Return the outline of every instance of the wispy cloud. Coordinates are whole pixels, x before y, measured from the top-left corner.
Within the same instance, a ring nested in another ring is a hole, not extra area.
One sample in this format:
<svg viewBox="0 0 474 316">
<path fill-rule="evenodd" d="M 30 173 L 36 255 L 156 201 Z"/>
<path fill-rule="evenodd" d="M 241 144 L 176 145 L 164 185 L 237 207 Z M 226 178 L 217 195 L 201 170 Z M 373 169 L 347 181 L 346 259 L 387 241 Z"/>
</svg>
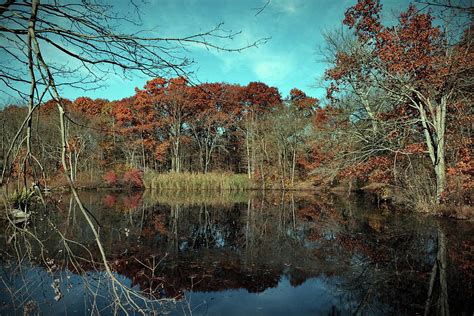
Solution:
<svg viewBox="0 0 474 316">
<path fill-rule="evenodd" d="M 270 5 L 274 6 L 276 10 L 276 11 L 280 11 L 284 13 L 291 14 L 297 13 L 301 8 L 302 1 L 294 0 L 271 0 L 271 1 Z"/>
<path fill-rule="evenodd" d="M 289 62 L 283 59 L 281 60 L 267 61 L 261 62 L 257 62 L 254 66 L 254 71 L 260 80 L 271 83 L 276 83 L 282 81 L 287 75 L 291 70 L 291 66 Z"/>
</svg>

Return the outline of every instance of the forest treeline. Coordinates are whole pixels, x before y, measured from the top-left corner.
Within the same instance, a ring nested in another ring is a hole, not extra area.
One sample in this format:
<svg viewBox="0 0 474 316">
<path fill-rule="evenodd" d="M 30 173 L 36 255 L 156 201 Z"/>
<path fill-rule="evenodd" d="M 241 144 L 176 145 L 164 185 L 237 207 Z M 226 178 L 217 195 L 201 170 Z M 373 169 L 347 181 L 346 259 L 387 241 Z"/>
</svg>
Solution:
<svg viewBox="0 0 474 316">
<path fill-rule="evenodd" d="M 306 177 L 311 170 L 312 150 L 311 131 L 314 117 L 326 122 L 329 108 L 321 108 L 317 99 L 309 97 L 300 90 L 294 88 L 286 99 L 282 99 L 278 89 L 259 82 L 253 82 L 243 86 L 220 83 L 207 83 L 199 85 L 191 85 L 183 78 L 156 78 L 147 82 L 143 89 L 136 89 L 135 95 L 118 101 L 81 97 L 74 100 L 62 100 L 66 104 L 68 121 L 67 125 L 69 151 L 68 156 L 72 179 L 78 181 L 104 174 L 104 181 L 113 183 L 129 169 L 152 170 L 159 172 L 216 172 L 245 173 L 250 178 L 269 183 L 280 183 L 284 186 Z M 33 120 L 33 128 L 38 131 L 33 142 L 34 154 L 42 163 L 47 178 L 54 177 L 60 170 L 59 158 L 61 153 L 60 141 L 54 132 L 58 123 L 54 101 L 48 101 L 39 108 Z M 11 139 L 23 120 L 27 111 L 25 107 L 9 106 L 2 111 L 3 131 L 1 152 L 5 152 Z M 22 170 L 21 161 L 17 160 L 13 165 L 13 176 L 19 176 Z"/>
<path fill-rule="evenodd" d="M 257 187 L 282 189 L 301 187 L 344 187 L 350 190 L 373 184 L 389 185 L 395 188 L 417 207 L 428 209 L 432 204 L 445 202 L 467 205 L 472 203 L 474 164 L 472 158 L 472 134 L 473 122 L 472 97 L 473 85 L 472 12 L 454 8 L 445 8 L 463 27 L 447 27 L 448 18 L 410 5 L 399 17 L 396 23 L 384 26 L 381 16 L 382 4 L 373 0 L 359 0 L 357 4 L 346 11 L 343 29 L 327 33 L 324 53 L 328 64 L 324 77 L 328 95 L 321 101 L 295 88 L 284 98 L 277 89 L 261 82 L 252 82 L 245 86 L 225 83 L 193 84 L 183 77 L 151 79 L 131 97 L 113 101 L 81 97 L 74 100 L 62 99 L 67 112 L 67 157 L 71 179 L 79 185 L 118 185 L 143 186 L 143 174 L 174 172 L 245 174 Z M 51 186 L 67 183 L 61 177 L 61 141 L 57 136 L 59 120 L 55 107 L 56 102 L 51 100 L 38 107 L 33 114 L 32 154 L 41 164 L 26 169 L 22 153 L 26 144 L 19 142 L 10 147 L 10 142 L 23 124 L 28 108 L 17 105 L 6 106 L 1 112 L 1 153 L 4 175 L 19 179 L 25 176 L 44 177 Z"/>
</svg>

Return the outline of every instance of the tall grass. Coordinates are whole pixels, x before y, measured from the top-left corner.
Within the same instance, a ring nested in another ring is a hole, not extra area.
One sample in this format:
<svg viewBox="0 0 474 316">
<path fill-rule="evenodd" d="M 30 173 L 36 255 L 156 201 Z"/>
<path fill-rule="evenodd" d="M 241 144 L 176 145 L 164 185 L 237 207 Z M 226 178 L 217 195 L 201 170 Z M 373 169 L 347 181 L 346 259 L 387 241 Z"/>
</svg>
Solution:
<svg viewBox="0 0 474 316">
<path fill-rule="evenodd" d="M 249 199 L 253 196 L 253 191 L 217 191 L 219 192 L 211 191 L 184 191 L 162 190 L 144 190 L 142 198 L 144 203 L 149 205 L 164 204 L 173 206 L 177 205 L 184 206 L 193 206 L 200 205 L 217 206 L 230 207 L 237 203 L 247 203 Z"/>
<path fill-rule="evenodd" d="M 168 173 L 157 173 L 151 170 L 144 171 L 143 181 L 146 188 L 150 189 L 165 190 L 188 191 L 222 191 L 231 190 L 240 191 L 247 190 L 252 188 L 252 183 L 245 174 L 217 173 L 188 173 L 190 172 L 176 173 L 172 172 Z"/>
<path fill-rule="evenodd" d="M 436 185 L 433 176 L 428 167 L 418 163 L 410 171 L 405 173 L 404 177 L 400 177 L 401 196 L 405 203 L 416 211 L 427 213 L 438 213 L 438 208 L 435 201 L 436 191 Z"/>
</svg>

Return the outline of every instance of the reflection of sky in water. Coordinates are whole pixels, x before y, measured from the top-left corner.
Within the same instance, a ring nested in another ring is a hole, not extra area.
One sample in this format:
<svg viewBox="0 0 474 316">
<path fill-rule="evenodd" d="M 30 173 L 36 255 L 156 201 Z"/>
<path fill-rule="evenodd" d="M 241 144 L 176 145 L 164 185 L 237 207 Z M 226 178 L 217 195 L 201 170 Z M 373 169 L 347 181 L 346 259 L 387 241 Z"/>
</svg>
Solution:
<svg viewBox="0 0 474 316">
<path fill-rule="evenodd" d="M 1 278 L 4 283 L 3 286 L 7 285 L 8 289 L 4 288 L 0 291 L 0 315 L 8 315 L 12 313 L 11 306 L 5 304 L 11 301 L 11 292 L 15 296 L 15 306 L 18 314 L 23 315 L 23 306 L 30 301 L 34 301 L 38 304 L 41 311 L 41 315 L 46 315 L 51 316 L 55 315 L 76 314 L 90 314 L 94 308 L 103 309 L 111 303 L 108 284 L 104 272 L 99 272 L 87 273 L 83 276 L 75 274 L 69 271 L 58 271 L 52 274 L 48 273 L 41 268 L 35 267 L 30 268 L 22 267 L 23 271 L 23 275 L 19 275 L 8 270 L 2 269 L 2 274 Z M 52 284 L 54 279 L 59 279 L 60 285 L 59 289 L 62 295 L 59 301 L 54 300 L 55 293 Z M 127 286 L 131 286 L 131 280 L 118 274 L 115 274 L 116 278 L 123 284 Z M 27 295 L 22 295 L 25 291 L 27 286 L 29 289 Z"/>
<path fill-rule="evenodd" d="M 193 315 L 306 315 L 326 315 L 330 314 L 333 308 L 344 315 L 351 315 L 351 304 L 343 302 L 337 293 L 330 291 L 328 284 L 331 280 L 324 280 L 320 278 L 313 278 L 308 280 L 299 286 L 293 287 L 287 277 L 282 277 L 276 288 L 270 288 L 260 293 L 250 293 L 243 289 L 218 292 L 187 292 L 186 295 L 190 301 Z"/>
<path fill-rule="evenodd" d="M 312 278 L 307 280 L 301 285 L 294 287 L 286 276 L 283 276 L 275 288 L 269 288 L 260 293 L 249 293 L 246 289 L 226 290 L 218 292 L 185 292 L 185 300 L 178 303 L 172 315 L 182 314 L 182 310 L 189 302 L 193 315 L 312 315 L 321 313 L 325 315 L 334 309 L 348 315 L 354 308 L 355 302 L 347 302 L 335 288 L 338 282 L 337 278 Z M 39 304 L 42 314 L 47 315 L 82 314 L 90 314 L 95 304 L 100 310 L 110 304 L 109 288 L 106 284 L 104 273 L 86 273 L 86 283 L 83 277 L 67 271 L 57 272 L 52 275 L 40 268 L 34 267 L 25 269 L 24 277 L 17 276 L 10 279 L 9 271 L 2 270 L 2 278 L 13 293 L 21 293 L 26 283 L 30 290 L 28 295 L 23 297 L 19 295 L 16 298 L 17 306 L 23 306 L 27 301 L 34 300 Z M 62 298 L 57 302 L 53 300 L 54 291 L 51 285 L 53 279 L 59 279 Z M 0 291 L 0 301 L 4 303 L 10 301 L 10 294 L 6 291 Z M 116 274 L 117 279 L 127 286 L 131 286 L 131 280 L 123 276 Z M 89 293 L 98 293 L 95 303 Z M 4 315 L 6 306 L 0 307 L 0 314 Z M 18 312 L 23 313 L 21 307 Z"/>
</svg>

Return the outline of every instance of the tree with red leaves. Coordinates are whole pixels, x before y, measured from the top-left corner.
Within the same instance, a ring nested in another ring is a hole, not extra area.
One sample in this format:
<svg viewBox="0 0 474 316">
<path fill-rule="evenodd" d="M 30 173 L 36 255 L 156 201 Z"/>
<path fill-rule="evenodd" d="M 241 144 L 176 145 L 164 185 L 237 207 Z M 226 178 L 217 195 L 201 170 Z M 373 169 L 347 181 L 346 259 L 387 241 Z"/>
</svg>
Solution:
<svg viewBox="0 0 474 316">
<path fill-rule="evenodd" d="M 189 126 L 194 139 L 199 149 L 200 164 L 202 172 L 207 173 L 210 167 L 212 155 L 218 146 L 222 146 L 221 142 L 240 111 L 239 104 L 238 94 L 234 93 L 235 88 L 241 88 L 222 83 L 206 83 L 192 88 L 191 97 L 195 106 L 195 111 L 193 115 L 189 120 Z"/>
<path fill-rule="evenodd" d="M 160 78 L 156 78 L 147 82 L 143 90 L 136 89 L 135 102 L 142 114 L 147 116 L 147 121 L 153 126 L 144 126 L 144 129 L 148 131 L 154 130 L 154 142 L 150 142 L 150 145 L 159 150 L 155 151 L 156 158 L 160 158 L 166 150 L 170 149 L 171 153 L 171 170 L 175 172 L 180 172 L 182 168 L 181 158 L 182 154 L 182 144 L 186 139 L 185 129 L 187 129 L 187 120 L 196 110 L 195 106 L 190 97 L 191 93 L 191 89 L 186 79 L 182 77 L 168 79 Z"/>
<path fill-rule="evenodd" d="M 154 138 L 158 117 L 152 105 L 142 98 L 135 96 L 134 97 L 126 98 L 116 102 L 113 112 L 117 125 L 116 129 L 127 141 L 127 145 L 123 147 L 122 151 L 126 151 L 127 164 L 138 166 L 135 162 L 135 156 L 141 152 L 142 159 L 141 164 L 142 168 L 146 168 L 147 162 L 147 152 L 153 147 L 155 138 Z"/>
<path fill-rule="evenodd" d="M 257 132 L 257 122 L 262 116 L 264 114 L 270 111 L 282 102 L 280 93 L 277 88 L 267 86 L 266 84 L 259 82 L 252 82 L 242 89 L 240 98 L 241 102 L 241 116 L 242 122 L 240 128 L 244 135 L 245 141 L 247 168 L 247 172 L 249 179 L 250 179 L 256 170 L 257 160 L 257 154 L 259 143 Z"/>
<path fill-rule="evenodd" d="M 360 100 L 365 102 L 364 107 L 365 111 L 374 123 L 374 133 L 382 122 L 398 127 L 383 131 L 385 142 L 388 135 L 400 135 L 401 117 L 407 122 L 411 122 L 412 127 L 405 124 L 415 142 L 422 139 L 427 150 L 436 179 L 436 201 L 440 202 L 446 187 L 446 136 L 450 129 L 447 115 L 460 96 L 460 92 L 458 83 L 462 74 L 472 67 L 472 48 L 463 49 L 457 44 L 452 45 L 456 38 L 447 27 L 434 26 L 434 16 L 429 12 L 425 13 L 418 10 L 415 6 L 411 5 L 400 16 L 397 24 L 393 26 L 383 26 L 380 15 L 382 7 L 378 0 L 359 0 L 357 4 L 347 10 L 343 23 L 352 30 L 356 40 L 352 41 L 356 48 L 349 52 L 342 50 L 336 52 L 333 67 L 326 72 L 326 79 L 330 80 L 329 96 L 339 93 L 346 85 L 351 85 L 353 94 Z M 363 97 L 369 96 L 371 90 L 384 96 L 383 101 L 389 106 L 384 109 L 372 107 Z"/>
</svg>

